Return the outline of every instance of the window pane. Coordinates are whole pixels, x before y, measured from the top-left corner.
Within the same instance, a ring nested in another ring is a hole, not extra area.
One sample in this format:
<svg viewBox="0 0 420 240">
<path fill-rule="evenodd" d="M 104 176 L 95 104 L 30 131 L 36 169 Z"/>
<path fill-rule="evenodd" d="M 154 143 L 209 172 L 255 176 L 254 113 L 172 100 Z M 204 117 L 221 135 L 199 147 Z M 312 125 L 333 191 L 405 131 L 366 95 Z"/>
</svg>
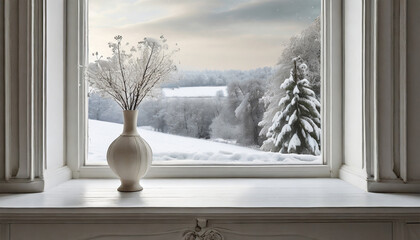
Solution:
<svg viewBox="0 0 420 240">
<path fill-rule="evenodd" d="M 321 0 L 274 0 L 260 1 L 248 0 L 198 1 L 180 0 L 172 1 L 152 0 L 89 0 L 89 9 L 89 69 L 101 70 L 104 75 L 110 70 L 124 72 L 128 77 L 139 78 L 154 72 L 137 68 L 135 63 L 127 60 L 127 66 L 120 71 L 118 64 L 112 57 L 122 50 L 126 59 L 138 59 L 145 62 L 154 52 L 144 50 L 144 44 L 160 44 L 162 50 L 158 56 L 173 63 L 161 69 L 163 82 L 155 86 L 139 105 L 138 128 L 140 134 L 150 145 L 154 153 L 153 164 L 322 164 L 321 156 L 320 51 L 321 45 L 320 22 Z M 117 96 L 111 96 L 92 83 L 89 90 L 88 157 L 85 164 L 106 164 L 106 152 L 109 145 L 122 131 L 123 116 L 120 102 L 114 100 Z M 116 44 L 122 42 L 119 48 L 109 42 Z"/>
</svg>

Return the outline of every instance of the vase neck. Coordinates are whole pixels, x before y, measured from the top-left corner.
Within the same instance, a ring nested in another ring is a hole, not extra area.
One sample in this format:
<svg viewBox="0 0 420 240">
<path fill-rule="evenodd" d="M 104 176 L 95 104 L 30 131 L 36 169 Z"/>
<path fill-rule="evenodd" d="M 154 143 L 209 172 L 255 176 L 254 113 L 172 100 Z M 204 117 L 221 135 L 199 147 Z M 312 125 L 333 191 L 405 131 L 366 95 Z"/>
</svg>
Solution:
<svg viewBox="0 0 420 240">
<path fill-rule="evenodd" d="M 122 135 L 138 135 L 137 126 L 137 122 L 138 110 L 125 110 L 123 111 L 124 119 L 124 126 Z"/>
</svg>

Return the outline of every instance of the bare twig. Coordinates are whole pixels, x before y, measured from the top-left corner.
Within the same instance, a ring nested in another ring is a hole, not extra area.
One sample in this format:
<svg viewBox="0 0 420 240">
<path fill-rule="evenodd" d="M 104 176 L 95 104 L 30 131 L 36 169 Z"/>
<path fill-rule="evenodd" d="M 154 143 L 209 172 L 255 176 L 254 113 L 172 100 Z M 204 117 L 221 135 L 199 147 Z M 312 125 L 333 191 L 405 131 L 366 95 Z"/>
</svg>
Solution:
<svg viewBox="0 0 420 240">
<path fill-rule="evenodd" d="M 159 83 L 167 79 L 171 72 L 176 69 L 171 57 L 179 50 L 177 49 L 170 52 L 167 50 L 166 39 L 161 36 L 160 40 L 146 38 L 138 44 L 137 48 L 131 47 L 132 54 L 126 53 L 122 48 L 122 36 L 115 36 L 116 42 L 108 43 L 112 51 L 112 56 L 106 60 L 97 59 L 96 63 L 89 66 L 87 75 L 89 82 L 93 88 L 113 98 L 123 110 L 135 110 L 152 89 Z"/>
</svg>

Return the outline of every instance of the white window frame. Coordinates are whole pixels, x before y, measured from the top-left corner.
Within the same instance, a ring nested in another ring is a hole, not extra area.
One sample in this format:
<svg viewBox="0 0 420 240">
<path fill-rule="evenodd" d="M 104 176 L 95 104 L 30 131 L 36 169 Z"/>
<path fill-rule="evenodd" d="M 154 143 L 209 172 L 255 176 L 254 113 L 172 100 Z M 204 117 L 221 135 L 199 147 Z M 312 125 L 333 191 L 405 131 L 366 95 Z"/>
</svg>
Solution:
<svg viewBox="0 0 420 240">
<path fill-rule="evenodd" d="M 321 55 L 322 65 L 321 74 L 322 84 L 321 88 L 322 116 L 322 165 L 215 165 L 211 166 L 189 165 L 152 165 L 145 178 L 164 177 L 198 177 L 202 178 L 215 177 L 328 177 L 337 178 L 342 162 L 342 65 L 342 0 L 322 0 L 321 20 L 322 38 Z M 84 165 L 87 154 L 87 109 L 86 84 L 83 79 L 83 67 L 87 62 L 87 0 L 67 0 L 67 67 L 66 72 L 67 102 L 66 106 L 67 134 L 66 142 L 67 146 L 67 163 L 73 173 L 73 178 L 116 178 L 108 166 L 89 166 Z"/>
</svg>

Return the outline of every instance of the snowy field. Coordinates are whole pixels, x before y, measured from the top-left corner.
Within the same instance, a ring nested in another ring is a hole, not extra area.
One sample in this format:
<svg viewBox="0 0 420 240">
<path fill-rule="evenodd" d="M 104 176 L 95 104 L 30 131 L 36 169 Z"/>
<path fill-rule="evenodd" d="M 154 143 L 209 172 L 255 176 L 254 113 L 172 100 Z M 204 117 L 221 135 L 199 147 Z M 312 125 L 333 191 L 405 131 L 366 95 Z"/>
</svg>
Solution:
<svg viewBox="0 0 420 240">
<path fill-rule="evenodd" d="M 180 136 L 156 132 L 146 127 L 139 127 L 139 133 L 150 145 L 153 151 L 153 164 L 321 164 L 321 157 L 309 155 L 284 154 L 260 151 L 259 150 L 230 144 L 226 143 Z M 87 164 L 106 164 L 106 152 L 109 145 L 122 131 L 123 125 L 121 124 L 93 120 L 89 120 L 89 138 L 88 142 L 89 146 Z"/>
<path fill-rule="evenodd" d="M 225 97 L 226 95 L 227 97 L 227 87 L 225 86 L 206 86 L 202 87 L 191 87 L 169 88 L 162 88 L 162 91 L 165 97 L 215 97 L 218 91 L 222 91 Z"/>
</svg>

